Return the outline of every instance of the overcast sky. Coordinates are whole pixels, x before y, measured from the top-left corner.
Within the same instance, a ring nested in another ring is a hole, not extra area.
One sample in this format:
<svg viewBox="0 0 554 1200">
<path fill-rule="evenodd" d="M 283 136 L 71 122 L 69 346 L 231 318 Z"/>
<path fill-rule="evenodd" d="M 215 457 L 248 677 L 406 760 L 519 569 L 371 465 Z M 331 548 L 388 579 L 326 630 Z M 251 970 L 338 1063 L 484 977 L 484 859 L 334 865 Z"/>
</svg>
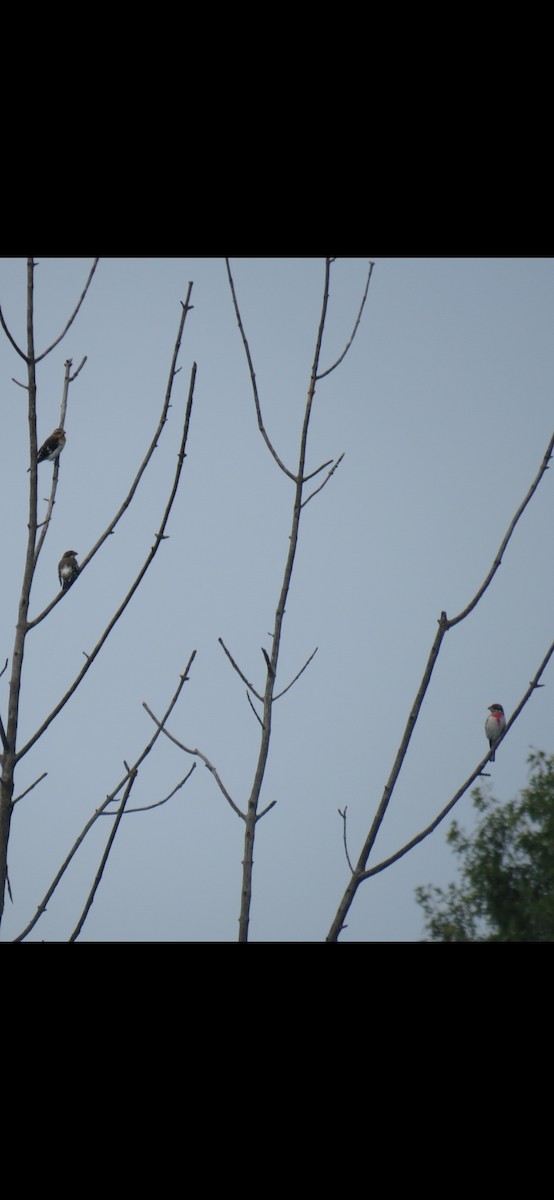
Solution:
<svg viewBox="0 0 554 1200">
<path fill-rule="evenodd" d="M 339 811 L 346 807 L 349 856 L 357 860 L 393 764 L 443 610 L 453 617 L 469 603 L 489 570 L 512 517 L 537 473 L 553 429 L 554 259 L 529 258 L 381 258 L 377 256 L 358 335 L 340 367 L 318 386 L 308 446 L 308 470 L 345 452 L 343 461 L 325 488 L 303 510 L 298 551 L 284 624 L 277 691 L 286 686 L 317 646 L 317 655 L 292 689 L 277 702 L 261 807 L 277 802 L 257 826 L 250 939 L 261 942 L 324 942 L 349 878 Z M 132 506 L 70 593 L 27 638 L 19 742 L 25 743 L 72 682 L 137 574 L 153 544 L 172 484 L 192 364 L 198 365 L 185 468 L 164 541 L 149 573 L 74 697 L 18 767 L 16 794 L 48 774 L 14 809 L 9 857 L 13 904 L 7 899 L 1 939 L 12 940 L 27 925 L 76 838 L 154 732 L 142 702 L 161 715 L 193 650 L 193 670 L 167 728 L 210 759 L 239 808 L 246 806 L 256 764 L 260 729 L 241 682 L 218 643 L 220 636 L 253 686 L 264 691 L 265 665 L 289 541 L 294 486 L 279 470 L 258 431 L 250 378 L 221 258 L 101 258 L 83 308 L 63 341 L 38 367 L 38 441 L 58 426 L 65 359 L 87 362 L 71 387 L 56 506 L 36 573 L 30 613 L 35 616 L 58 591 L 57 562 L 67 548 L 85 557 L 125 498 L 160 416 L 181 309 L 190 280 L 193 286 L 169 420 Z M 552 550 L 554 471 L 549 470 L 520 522 L 491 587 L 470 617 L 447 634 L 400 779 L 368 866 L 391 854 L 432 821 L 486 752 L 484 722 L 493 701 L 514 710 L 553 639 L 554 556 Z M 80 941 L 235 941 L 238 935 L 244 828 L 200 760 L 189 781 L 162 807 L 124 817 Z M 324 259 L 263 257 L 230 260 L 268 433 L 284 464 L 294 471 L 322 298 Z M 5 517 L 0 596 L 1 711 L 4 721 L 27 532 L 29 445 L 24 364 L 0 330 L 0 372 L 3 420 L 0 486 Z M 413 852 L 359 888 L 341 942 L 415 942 L 425 935 L 414 887 L 455 879 L 456 862 L 445 841 L 449 818 Z M 499 751 L 488 784 L 501 804 L 527 784 L 530 748 L 553 752 L 552 665 Z M 71 935 L 96 873 L 113 820 L 97 820 L 29 940 L 64 941 Z M 59 335 L 83 288 L 93 259 L 38 257 L 35 279 L 35 343 L 38 354 Z M 365 285 L 369 257 L 335 261 L 321 365 L 333 363 L 350 337 Z M 163 737 L 139 773 L 130 807 L 161 801 L 185 775 L 193 760 Z M 0 305 L 13 338 L 26 345 L 26 264 L 21 258 L 0 260 Z M 39 467 L 39 518 L 44 515 L 53 467 Z M 467 831 L 476 823 L 469 792 L 453 813 Z"/>
</svg>

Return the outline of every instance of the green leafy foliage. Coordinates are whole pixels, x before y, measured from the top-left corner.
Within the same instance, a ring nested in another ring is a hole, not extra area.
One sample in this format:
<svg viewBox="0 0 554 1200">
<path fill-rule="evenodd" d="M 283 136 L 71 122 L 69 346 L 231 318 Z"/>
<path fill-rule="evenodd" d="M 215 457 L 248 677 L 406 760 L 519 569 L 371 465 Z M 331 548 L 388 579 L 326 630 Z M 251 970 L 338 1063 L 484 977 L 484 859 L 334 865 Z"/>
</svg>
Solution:
<svg viewBox="0 0 554 1200">
<path fill-rule="evenodd" d="M 534 752 L 529 756 L 530 782 L 517 799 L 501 806 L 478 787 L 472 794 L 473 804 L 480 817 L 476 830 L 468 837 L 454 821 L 448 831 L 447 840 L 459 861 L 459 881 L 448 885 L 446 889 L 429 885 L 416 888 L 416 899 L 425 914 L 426 941 L 554 941 L 554 756 L 547 757 L 543 752 Z"/>
</svg>

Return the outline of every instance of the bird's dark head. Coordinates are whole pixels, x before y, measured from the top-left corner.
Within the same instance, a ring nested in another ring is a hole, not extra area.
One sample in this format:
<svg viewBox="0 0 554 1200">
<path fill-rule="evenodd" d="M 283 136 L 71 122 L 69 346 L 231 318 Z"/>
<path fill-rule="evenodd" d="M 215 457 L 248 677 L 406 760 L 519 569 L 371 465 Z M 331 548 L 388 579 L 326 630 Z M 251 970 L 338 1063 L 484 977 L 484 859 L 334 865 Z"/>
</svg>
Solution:
<svg viewBox="0 0 554 1200">
<path fill-rule="evenodd" d="M 489 708 L 490 713 L 491 712 L 497 712 L 503 714 L 504 711 L 502 706 L 499 704 L 492 704 Z"/>
<path fill-rule="evenodd" d="M 78 552 L 73 550 L 69 550 L 65 552 L 64 553 L 63 558 L 75 557 L 78 553 Z"/>
</svg>

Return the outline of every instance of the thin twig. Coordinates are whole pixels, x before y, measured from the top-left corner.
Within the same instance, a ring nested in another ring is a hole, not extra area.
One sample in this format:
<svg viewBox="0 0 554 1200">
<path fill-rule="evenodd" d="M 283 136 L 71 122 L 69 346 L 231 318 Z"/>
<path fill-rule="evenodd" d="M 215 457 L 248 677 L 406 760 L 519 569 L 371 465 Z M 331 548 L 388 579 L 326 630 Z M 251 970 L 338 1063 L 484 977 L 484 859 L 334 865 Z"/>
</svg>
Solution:
<svg viewBox="0 0 554 1200">
<path fill-rule="evenodd" d="M 277 801 L 273 800 L 262 810 L 256 815 L 256 823 L 271 810 L 277 803 Z"/>
<path fill-rule="evenodd" d="M 93 902 L 104 872 L 105 867 L 117 833 L 127 801 L 137 776 L 137 772 L 132 772 L 129 778 L 112 828 L 99 866 L 92 886 L 88 896 L 83 910 L 76 927 L 68 940 L 73 943 L 77 938 L 84 924 Z"/>
<path fill-rule="evenodd" d="M 343 837 L 345 853 L 349 868 L 353 873 L 354 869 L 350 858 L 347 845 L 346 832 L 346 820 L 347 806 L 345 805 L 344 811 L 341 811 L 339 807 L 338 811 L 343 823 Z"/>
<path fill-rule="evenodd" d="M 248 702 L 256 718 L 263 729 L 263 722 L 259 715 L 256 711 L 250 698 L 250 694 L 247 688 L 246 694 Z"/>
<path fill-rule="evenodd" d="M 14 798 L 12 803 L 14 805 L 22 799 L 40 783 L 48 774 L 48 772 L 43 772 L 34 782 L 15 798 Z"/>
<path fill-rule="evenodd" d="M 167 415 L 170 405 L 174 380 L 177 370 L 177 364 L 187 312 L 193 307 L 189 302 L 193 284 L 189 282 L 186 301 L 182 303 L 182 310 L 162 409 L 158 424 L 145 457 L 139 468 L 128 493 L 115 516 L 93 547 L 80 563 L 79 580 L 92 559 L 99 550 L 108 537 L 112 535 L 117 525 L 131 503 L 143 475 L 155 450 L 167 419 Z M 41 613 L 28 623 L 27 628 L 32 628 L 41 622 L 67 593 L 60 591 L 51 601 Z M 196 374 L 196 363 L 192 369 Z"/>
<path fill-rule="evenodd" d="M 60 460 L 58 456 L 54 463 L 54 468 L 50 496 L 47 505 L 46 516 L 37 528 L 43 528 L 35 548 L 35 564 L 37 563 L 47 534 L 55 502 L 59 476 Z M 73 360 L 68 359 L 64 365 L 64 378 L 59 423 L 61 429 L 65 428 L 70 378 L 70 368 Z M 35 472 L 37 467 L 35 462 Z"/>
<path fill-rule="evenodd" d="M 42 735 L 76 690 L 102 648 L 111 632 L 137 590 L 142 580 L 152 563 L 162 541 L 178 487 L 185 456 L 185 449 L 191 416 L 196 370 L 196 364 L 193 364 L 181 442 L 173 484 L 159 530 L 155 536 L 154 543 L 138 575 L 92 652 L 71 686 L 42 724 L 17 754 L 16 761 L 20 760 Z"/>
<path fill-rule="evenodd" d="M 196 768 L 197 764 L 193 763 L 190 769 L 186 775 L 172 790 L 167 796 L 160 800 L 151 804 L 140 806 L 133 808 L 125 808 L 125 816 L 135 813 L 149 811 L 166 804 L 184 785 L 188 780 Z M 106 816 L 114 816 L 113 812 L 104 811 L 101 815 Z"/>
<path fill-rule="evenodd" d="M 229 804 L 235 812 L 241 819 L 245 819 L 244 815 L 235 803 L 224 785 L 216 769 L 207 757 L 200 750 L 188 748 L 165 728 L 161 724 L 147 704 L 143 701 L 143 706 L 148 714 L 154 722 L 159 727 L 166 737 L 186 753 L 200 758 L 214 777 L 222 793 Z"/>
<path fill-rule="evenodd" d="M 351 337 L 342 353 L 336 361 L 329 368 L 317 375 L 318 381 L 322 379 L 336 369 L 345 357 L 352 344 L 360 323 L 367 296 L 374 263 L 370 261 L 368 274 L 365 289 L 358 314 Z M 334 259 L 330 259 L 329 262 L 335 261 Z"/>
<path fill-rule="evenodd" d="M 275 701 L 284 695 L 291 688 L 301 675 L 307 668 L 314 657 L 318 650 L 317 646 L 303 666 L 297 674 L 287 686 L 287 687 L 277 694 L 273 696 L 273 700 Z"/>
<path fill-rule="evenodd" d="M 344 458 L 344 451 L 336 461 L 319 487 L 314 490 L 302 503 L 302 508 L 319 492 L 320 492 L 332 476 Z"/>
<path fill-rule="evenodd" d="M 242 680 L 246 685 L 259 700 L 263 703 L 263 697 L 246 677 L 238 666 L 224 643 L 222 638 L 220 636 L 218 640 L 234 668 Z"/>
<path fill-rule="evenodd" d="M 61 333 L 50 346 L 35 358 L 35 364 L 39 362 L 45 357 L 59 344 L 66 334 L 76 317 L 83 303 L 90 285 L 99 260 L 97 257 L 93 263 L 86 284 L 75 309 L 67 322 L 65 327 Z"/>
<path fill-rule="evenodd" d="M 431 823 L 397 852 L 375 866 L 364 871 L 360 878 L 365 879 L 378 873 L 402 857 L 434 831 L 472 784 L 483 772 L 483 768 L 489 760 L 491 751 L 489 751 L 448 803 Z M 554 641 L 543 660 L 535 676 L 506 725 L 505 729 L 495 744 L 494 749 L 496 754 L 500 745 L 528 702 L 535 689 L 542 687 L 538 682 L 554 652 Z"/>
<path fill-rule="evenodd" d="M 6 335 L 12 346 L 20 357 L 27 363 L 29 361 L 28 357 L 16 343 L 8 328 L 3 315 L 1 307 L 0 308 L 0 323 Z M 23 387 L 27 385 L 19 385 Z"/>
<path fill-rule="evenodd" d="M 496 572 L 501 564 L 503 555 L 519 520 L 530 501 L 548 467 L 554 448 L 554 433 L 549 443 L 538 472 L 526 496 L 517 511 L 509 526 L 506 534 L 501 544 L 489 573 L 473 599 L 469 604 L 459 615 L 448 620 L 448 629 L 464 619 L 475 607 L 490 584 Z"/>
<path fill-rule="evenodd" d="M 85 355 L 82 360 L 78 367 L 69 378 L 69 382 L 73 382 L 75 380 L 87 361 L 87 356 Z"/>
<path fill-rule="evenodd" d="M 196 654 L 196 649 L 191 655 L 183 673 L 180 677 L 176 690 L 167 708 L 161 723 L 135 762 L 132 768 L 126 770 L 126 774 L 91 817 L 79 835 L 40 904 L 33 918 L 14 941 L 21 942 L 33 928 L 46 910 L 49 902 L 63 876 L 91 828 L 107 807 L 116 797 L 127 782 L 131 774 L 136 774 L 139 767 L 152 750 L 162 731 L 163 723 L 168 719 L 176 704 L 184 685 L 188 680 L 190 670 Z"/>
<path fill-rule="evenodd" d="M 249 368 L 259 429 L 273 458 L 284 473 L 296 483 L 296 477 L 284 464 L 275 450 L 267 434 L 262 417 L 255 373 L 248 343 L 243 326 L 228 257 L 225 260 L 231 291 L 232 298 L 238 325 L 242 340 Z"/>
</svg>

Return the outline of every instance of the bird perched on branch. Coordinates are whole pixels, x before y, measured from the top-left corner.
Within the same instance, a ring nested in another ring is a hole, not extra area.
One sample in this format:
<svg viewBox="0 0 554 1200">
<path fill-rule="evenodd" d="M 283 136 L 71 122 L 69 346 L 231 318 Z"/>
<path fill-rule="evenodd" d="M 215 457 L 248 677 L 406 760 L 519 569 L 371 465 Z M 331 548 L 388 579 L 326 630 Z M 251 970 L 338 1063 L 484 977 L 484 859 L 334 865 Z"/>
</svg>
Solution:
<svg viewBox="0 0 554 1200">
<path fill-rule="evenodd" d="M 485 734 L 489 741 L 489 745 L 492 751 L 490 758 L 491 763 L 495 761 L 494 745 L 506 727 L 506 722 L 503 707 L 499 704 L 492 704 L 489 708 L 490 716 L 487 717 L 485 724 Z"/>
<path fill-rule="evenodd" d="M 64 553 L 58 565 L 58 574 L 61 587 L 64 592 L 70 587 L 77 577 L 80 569 L 77 563 L 76 558 L 77 551 L 69 550 Z"/>
<path fill-rule="evenodd" d="M 61 428 L 57 428 L 43 444 L 38 451 L 37 456 L 37 464 L 46 461 L 53 462 L 58 458 L 66 443 L 66 436 L 65 431 Z"/>
</svg>

